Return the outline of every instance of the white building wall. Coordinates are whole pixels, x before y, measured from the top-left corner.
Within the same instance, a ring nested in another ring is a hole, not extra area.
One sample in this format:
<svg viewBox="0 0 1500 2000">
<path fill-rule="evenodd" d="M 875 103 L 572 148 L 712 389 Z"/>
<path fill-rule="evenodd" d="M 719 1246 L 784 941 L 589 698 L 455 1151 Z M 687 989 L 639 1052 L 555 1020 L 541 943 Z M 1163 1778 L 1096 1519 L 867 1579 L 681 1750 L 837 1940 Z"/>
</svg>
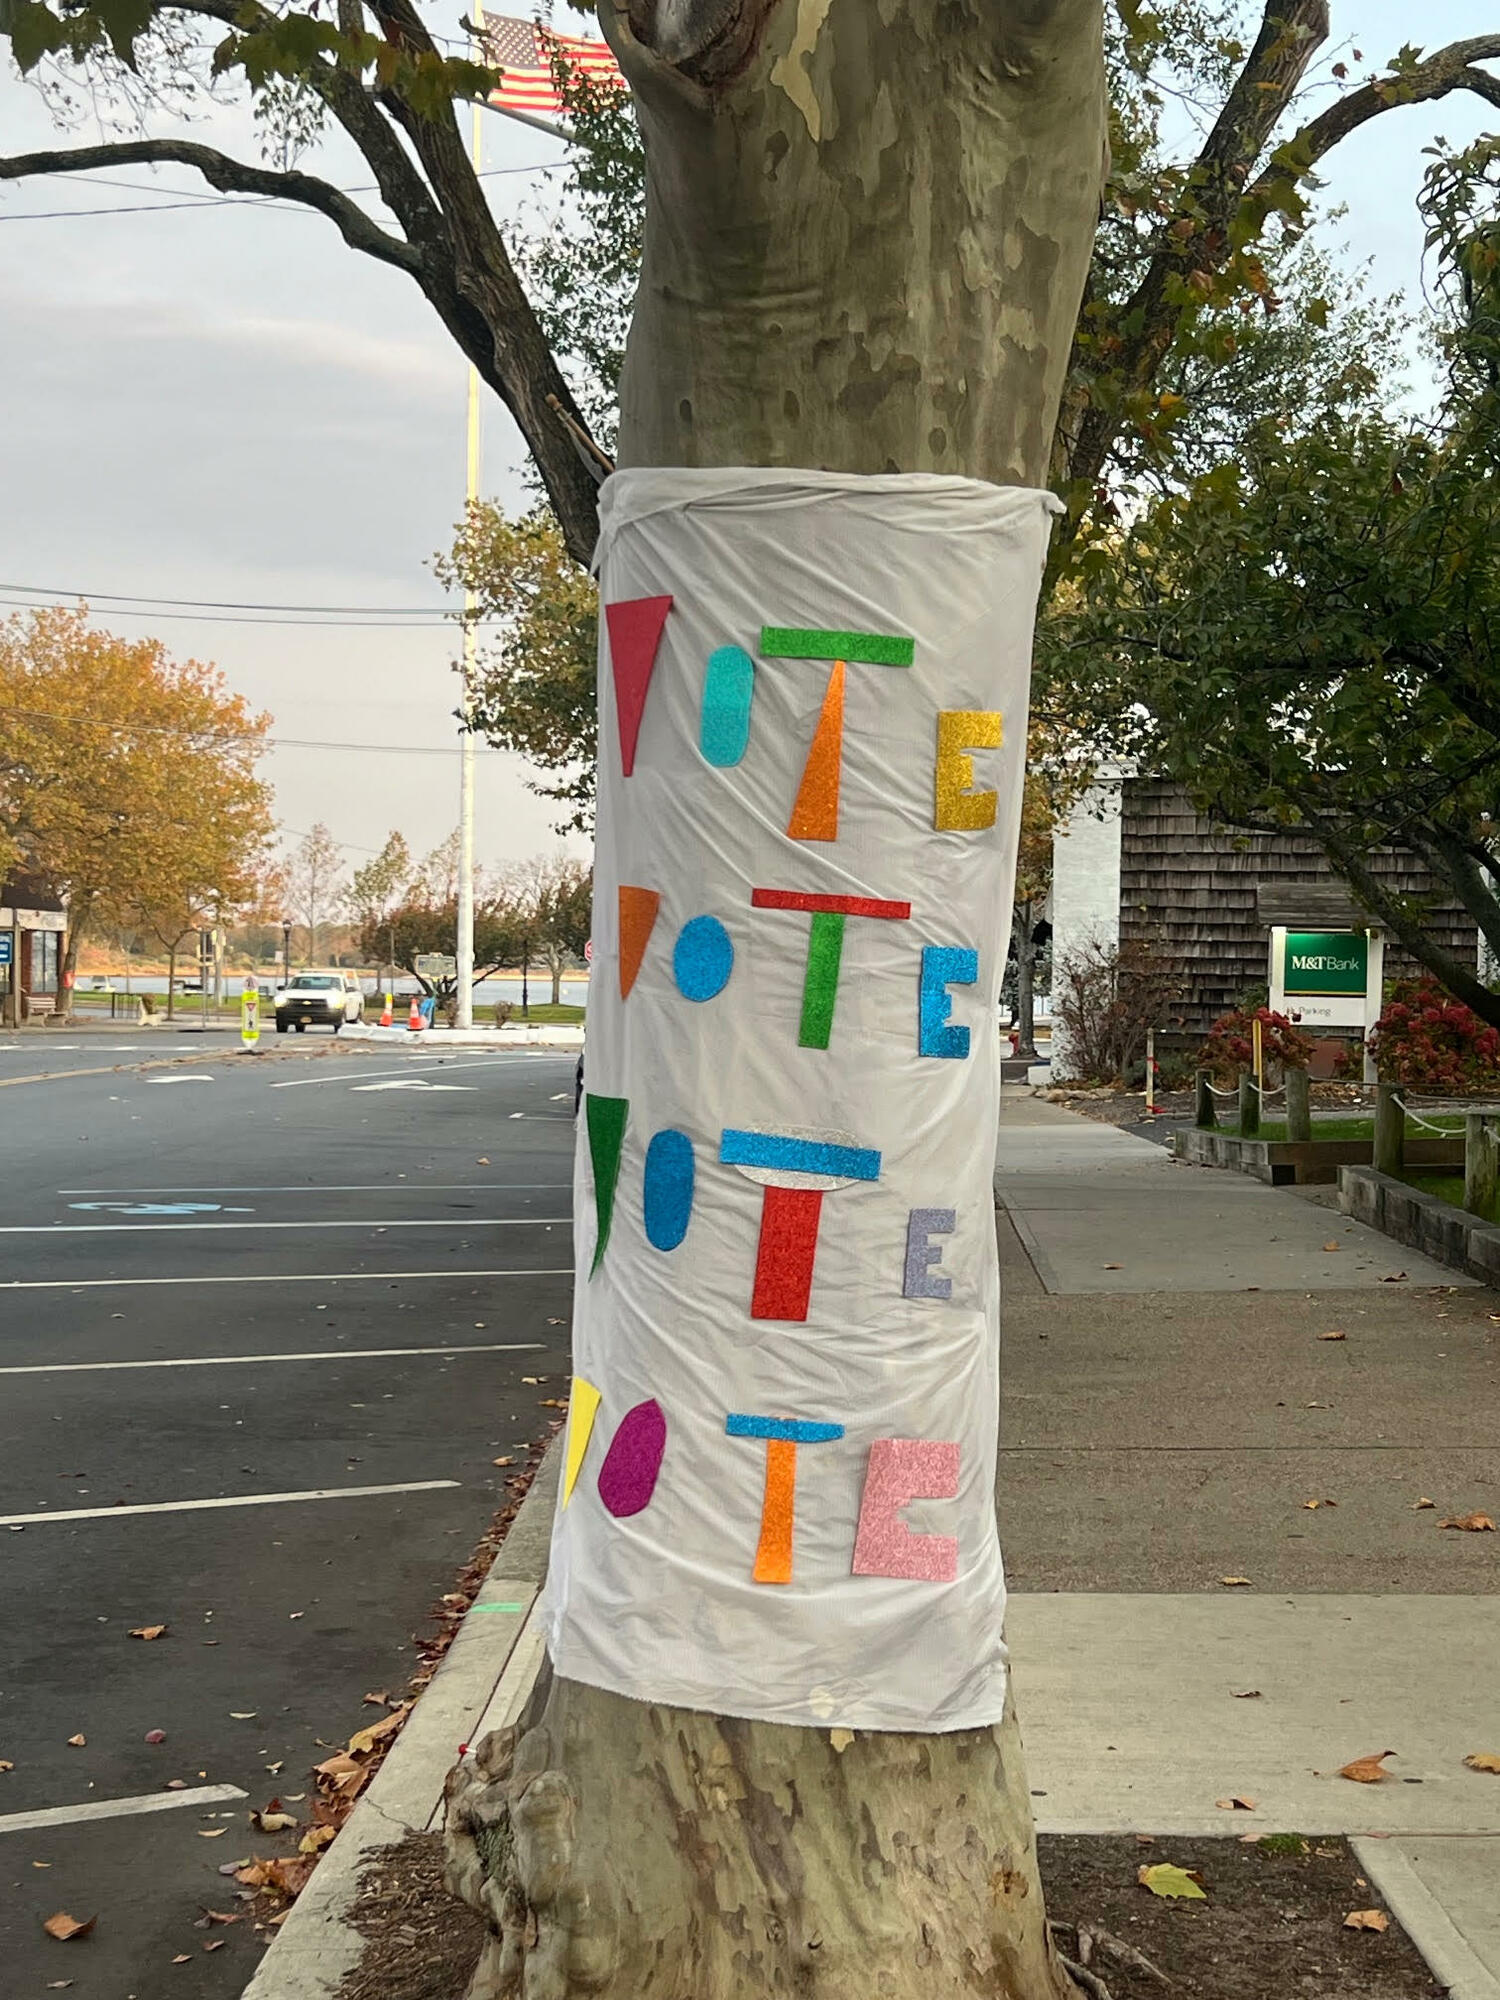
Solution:
<svg viewBox="0 0 1500 2000">
<path fill-rule="evenodd" d="M 1069 818 L 1054 831 L 1052 903 L 1053 1020 L 1052 1075 L 1064 1079 L 1070 1073 L 1065 1031 L 1058 1020 L 1057 1005 L 1068 960 L 1090 945 L 1117 947 L 1120 934 L 1121 874 L 1121 776 L 1105 772 L 1081 798 Z"/>
</svg>

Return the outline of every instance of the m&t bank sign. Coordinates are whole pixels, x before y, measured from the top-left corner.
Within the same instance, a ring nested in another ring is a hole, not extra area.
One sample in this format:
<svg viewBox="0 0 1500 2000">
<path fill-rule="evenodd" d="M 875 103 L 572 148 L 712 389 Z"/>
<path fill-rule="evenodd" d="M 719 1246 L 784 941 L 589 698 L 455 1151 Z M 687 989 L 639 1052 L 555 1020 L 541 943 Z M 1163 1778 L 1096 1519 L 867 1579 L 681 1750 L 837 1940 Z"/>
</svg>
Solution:
<svg viewBox="0 0 1500 2000">
<path fill-rule="evenodd" d="M 1275 1011 L 1288 1014 L 1306 1029 L 1371 1030 L 1380 1013 L 1383 978 L 1383 939 L 1378 931 L 1302 931 L 1279 926 L 1272 928 L 1270 944 L 1270 1005 Z"/>
<path fill-rule="evenodd" d="M 1284 992 L 1289 999 L 1298 996 L 1364 996 L 1368 985 L 1369 939 L 1365 933 L 1288 931 L 1285 935 L 1284 958 Z"/>
</svg>

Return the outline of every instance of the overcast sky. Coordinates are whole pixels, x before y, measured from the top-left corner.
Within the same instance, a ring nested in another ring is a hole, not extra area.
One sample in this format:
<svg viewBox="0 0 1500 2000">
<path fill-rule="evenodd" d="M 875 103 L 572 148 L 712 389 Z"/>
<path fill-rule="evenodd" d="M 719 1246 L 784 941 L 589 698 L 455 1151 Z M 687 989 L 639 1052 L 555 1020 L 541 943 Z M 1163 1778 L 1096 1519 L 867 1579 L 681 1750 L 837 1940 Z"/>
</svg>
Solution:
<svg viewBox="0 0 1500 2000">
<path fill-rule="evenodd" d="M 428 566 L 463 505 L 465 366 L 411 281 L 348 250 L 322 217 L 254 204 L 165 206 L 206 190 L 185 170 L 137 168 L 104 177 L 0 183 L 0 583 L 167 598 L 301 605 L 442 605 Z M 294 835 L 326 820 L 356 865 L 398 825 L 418 851 L 436 845 L 456 822 L 452 638 L 444 628 L 347 630 L 162 618 L 100 618 L 126 634 L 153 632 L 180 653 L 216 660 L 237 690 L 274 714 L 277 736 L 381 749 L 278 747 L 266 763 L 283 825 Z M 1371 264 L 1377 292 L 1414 291 L 1420 280 L 1421 233 L 1414 207 L 1426 146 L 1437 132 L 1464 141 L 1493 121 L 1473 98 L 1386 113 L 1331 156 L 1329 199 L 1349 208 L 1326 239 Z M 1333 0 L 1335 33 L 1375 63 L 1421 32 L 1430 45 L 1497 27 L 1500 0 L 1431 0 L 1416 20 L 1409 0 Z M 480 756 L 479 855 L 492 862 L 555 846 L 549 805 L 525 791 L 518 761 L 487 751 Z M 59 143 L 39 97 L 9 74 L 0 74 L 0 130 L 7 153 Z M 486 399 L 484 488 L 507 506 L 519 502 L 520 440 L 502 408 Z M 485 166 L 519 169 L 557 161 L 559 145 L 506 119 L 488 118 Z M 517 171 L 487 181 L 500 214 L 519 216 L 557 177 Z M 257 157 L 248 114 L 229 108 L 192 134 L 246 158 Z M 369 179 L 353 151 L 331 145 L 312 165 L 347 187 Z M 85 210 L 140 204 L 140 212 L 88 215 Z"/>
</svg>

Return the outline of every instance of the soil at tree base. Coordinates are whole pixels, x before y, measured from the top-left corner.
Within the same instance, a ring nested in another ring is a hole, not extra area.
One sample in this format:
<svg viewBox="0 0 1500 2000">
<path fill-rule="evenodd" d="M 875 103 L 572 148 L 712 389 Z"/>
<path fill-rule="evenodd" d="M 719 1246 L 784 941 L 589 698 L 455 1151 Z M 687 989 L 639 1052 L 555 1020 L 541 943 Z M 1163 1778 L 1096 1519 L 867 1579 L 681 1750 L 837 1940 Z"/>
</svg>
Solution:
<svg viewBox="0 0 1500 2000">
<path fill-rule="evenodd" d="M 1038 1844 L 1048 1915 L 1055 1924 L 1101 1929 L 1133 1947 L 1169 1977 L 1182 2000 L 1441 2000 L 1445 1992 L 1393 1918 L 1386 1932 L 1344 1929 L 1347 1914 L 1384 1907 L 1344 1840 L 1310 1839 L 1284 1853 L 1285 1842 L 1250 1845 L 1234 1838 L 1184 1839 L 1043 1835 Z M 1162 1899 L 1138 1884 L 1140 1867 L 1166 1861 L 1201 1875 L 1207 1900 Z M 1105 1980 L 1113 2000 L 1162 2000 L 1169 1990 L 1145 1974 L 1100 1956 L 1092 1968 Z"/>
<path fill-rule="evenodd" d="M 1344 1929 L 1349 1912 L 1383 1908 L 1345 1841 L 1307 1840 L 1291 1853 L 1235 1840 L 1043 1835 L 1038 1845 L 1048 1910 L 1067 1956 L 1076 1951 L 1076 1927 L 1107 1931 L 1145 1956 L 1173 1982 L 1171 1988 L 1098 1952 L 1091 1968 L 1106 1982 L 1112 2000 L 1160 2000 L 1171 1991 L 1185 2000 L 1443 2000 L 1444 1992 L 1393 1918 L 1385 1933 Z M 349 1920 L 367 1943 L 361 1961 L 339 1988 L 337 2000 L 460 2000 L 479 1958 L 485 1927 L 476 1914 L 447 1895 L 442 1885 L 442 1835 L 418 1834 L 373 1854 Z M 1158 1899 L 1137 1882 L 1139 1868 L 1164 1860 L 1201 1874 L 1207 1900 Z M 736 1993 L 701 2000 L 760 2000 Z"/>
</svg>

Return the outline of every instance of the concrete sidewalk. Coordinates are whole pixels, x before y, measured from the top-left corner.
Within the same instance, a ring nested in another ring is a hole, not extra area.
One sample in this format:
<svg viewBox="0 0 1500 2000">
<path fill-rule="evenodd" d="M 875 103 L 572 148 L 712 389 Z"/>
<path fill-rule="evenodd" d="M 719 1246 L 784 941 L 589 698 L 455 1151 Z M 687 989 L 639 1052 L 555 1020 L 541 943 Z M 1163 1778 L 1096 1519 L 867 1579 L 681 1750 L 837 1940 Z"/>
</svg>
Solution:
<svg viewBox="0 0 1500 2000">
<path fill-rule="evenodd" d="M 996 1188 L 1047 1291 L 1058 1294 L 1160 1291 L 1197 1293 L 1245 1290 L 1341 1290 L 1380 1283 L 1399 1271 L 1414 1285 L 1473 1282 L 1350 1219 L 1242 1175 L 1178 1163 L 1158 1146 L 1025 1093 L 1007 1091 L 1002 1106 Z"/>
<path fill-rule="evenodd" d="M 1295 1194 L 1224 1172 L 1177 1165 L 1152 1143 L 1017 1092 L 1003 1104 L 996 1184 L 1005 1288 L 999 1512 L 1012 1596 L 1007 1629 L 1042 1832 L 1348 1833 L 1370 1878 L 1458 2000 L 1500 2000 L 1500 1779 L 1464 1767 L 1466 1754 L 1500 1750 L 1500 1534 L 1442 1531 L 1442 1518 L 1480 1512 L 1500 1518 L 1500 1447 L 1494 1438 L 1500 1351 L 1496 1295 Z M 1367 1787 L 1337 1777 L 1342 1763 L 1390 1748 L 1390 1777 Z M 1215 1801 L 1241 1793 L 1256 1810 L 1225 1812 Z"/>
<path fill-rule="evenodd" d="M 1004 1301 L 999 1518 L 1012 1595 L 1007 1629 L 1040 1831 L 1195 1835 L 1282 1831 L 1353 1836 L 1362 1868 L 1456 2000 L 1500 2000 L 1500 1779 L 1464 1767 L 1466 1754 L 1500 1750 L 1500 1535 L 1441 1530 L 1443 1517 L 1481 1511 L 1499 1517 L 1500 1299 L 1287 1191 L 1171 1161 L 1157 1146 L 1020 1094 L 1004 1103 L 997 1188 Z M 557 1463 L 554 1450 L 446 1664 L 271 1949 L 246 2000 L 327 2000 L 361 1950 L 344 1920 L 371 1849 L 438 1823 L 443 1780 L 458 1743 L 518 1713 L 541 1655 L 526 1612 L 543 1573 Z M 1390 1777 L 1367 1787 L 1336 1776 L 1342 1763 L 1389 1749 Z M 1256 1800 L 1248 1813 L 1215 1803 L 1236 1794 Z"/>
</svg>

